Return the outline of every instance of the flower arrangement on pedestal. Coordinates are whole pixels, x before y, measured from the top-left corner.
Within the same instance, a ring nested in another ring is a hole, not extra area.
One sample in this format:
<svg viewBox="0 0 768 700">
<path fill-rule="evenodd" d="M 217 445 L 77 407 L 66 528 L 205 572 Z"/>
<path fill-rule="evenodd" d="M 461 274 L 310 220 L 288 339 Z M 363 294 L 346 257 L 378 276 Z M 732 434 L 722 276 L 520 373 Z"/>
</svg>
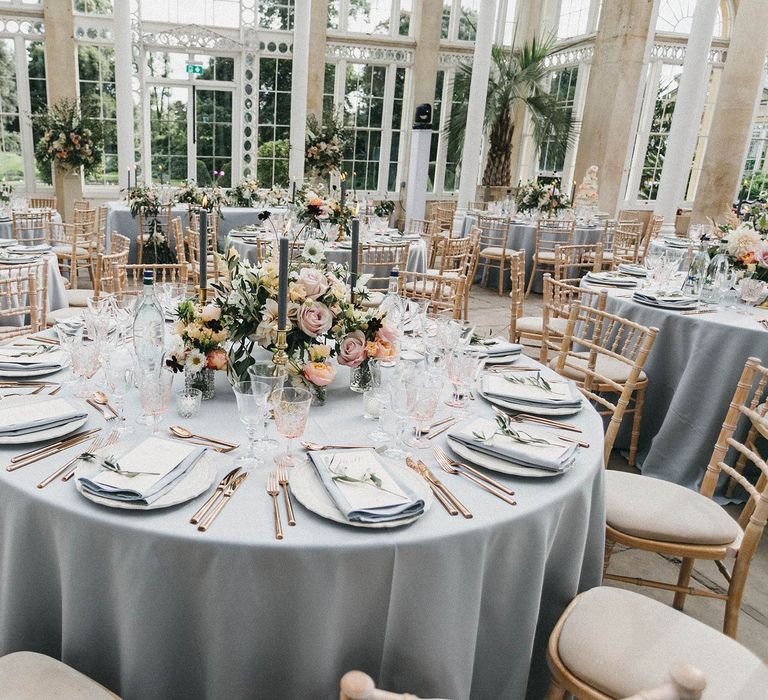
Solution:
<svg viewBox="0 0 768 700">
<path fill-rule="evenodd" d="M 35 148 L 35 158 L 42 172 L 50 171 L 50 165 L 67 172 L 77 171 L 81 166 L 85 175 L 93 174 L 101 165 L 101 147 L 96 138 L 97 124 L 82 115 L 77 100 L 63 99 L 50 107 L 43 113 L 34 115 L 35 124 L 42 129 L 42 135 Z"/>
<path fill-rule="evenodd" d="M 230 190 L 229 196 L 233 205 L 239 207 L 252 207 L 256 205 L 260 198 L 261 191 L 259 187 L 259 181 L 255 179 L 243 179 Z"/>
<path fill-rule="evenodd" d="M 517 208 L 518 212 L 525 213 L 536 211 L 539 207 L 539 202 L 543 193 L 544 186 L 535 181 L 528 181 L 518 188 L 516 199 Z"/>
<path fill-rule="evenodd" d="M 571 204 L 568 196 L 557 187 L 551 184 L 545 186 L 542 194 L 539 200 L 539 211 L 548 217 L 570 208 Z"/>
<path fill-rule="evenodd" d="M 230 204 L 226 190 L 218 185 L 203 190 L 203 196 L 199 205 L 204 208 L 209 212 L 216 211 L 219 216 L 224 219 L 221 208 Z"/>
<path fill-rule="evenodd" d="M 269 189 L 262 190 L 260 193 L 260 200 L 268 206 L 276 207 L 285 206 L 288 202 L 288 194 L 285 188 L 274 185 Z"/>
<path fill-rule="evenodd" d="M 295 209 L 297 220 L 308 226 L 320 229 L 323 223 L 338 226 L 338 231 L 335 237 L 335 241 L 344 241 L 350 233 L 352 218 L 357 214 L 357 204 L 353 202 L 347 202 L 342 206 L 340 200 L 333 198 L 325 198 L 321 195 L 320 190 L 302 189 L 296 196 Z"/>
<path fill-rule="evenodd" d="M 175 372 L 184 371 L 186 386 L 200 389 L 204 399 L 212 398 L 214 390 L 214 370 L 226 370 L 228 362 L 226 350 L 222 346 L 229 334 L 222 321 L 222 309 L 214 303 L 203 306 L 189 298 L 180 303 L 176 311 L 178 318 L 172 328 L 172 333 L 175 337 L 175 343 L 165 363 Z"/>
<path fill-rule="evenodd" d="M 151 264 L 168 264 L 177 262 L 176 255 L 170 247 L 166 227 L 170 226 L 170 221 L 160 216 L 162 207 L 165 205 L 155 187 L 143 185 L 138 185 L 127 191 L 127 198 L 132 216 L 136 217 L 141 213 L 142 231 L 144 238 L 142 254 L 144 263 Z"/>
<path fill-rule="evenodd" d="M 305 167 L 310 174 L 321 179 L 327 179 L 332 172 L 340 170 L 343 159 L 343 154 L 348 137 L 347 131 L 344 126 L 343 114 L 339 113 L 329 117 L 327 124 L 322 124 L 312 115 L 308 118 L 307 123 L 305 150 Z"/>
</svg>

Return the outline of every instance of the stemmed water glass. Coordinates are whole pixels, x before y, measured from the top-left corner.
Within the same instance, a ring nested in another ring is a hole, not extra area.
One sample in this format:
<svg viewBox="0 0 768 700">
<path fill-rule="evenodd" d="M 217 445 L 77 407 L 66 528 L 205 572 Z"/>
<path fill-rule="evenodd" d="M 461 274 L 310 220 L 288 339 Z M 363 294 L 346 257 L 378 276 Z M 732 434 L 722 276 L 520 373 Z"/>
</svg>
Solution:
<svg viewBox="0 0 768 700">
<path fill-rule="evenodd" d="M 248 438 L 248 453 L 237 460 L 237 465 L 244 469 L 249 470 L 264 463 L 263 456 L 256 451 L 256 445 L 260 437 L 263 442 L 265 418 L 271 388 L 269 384 L 258 381 L 244 380 L 234 384 L 233 389 L 237 402 L 239 420 L 245 425 Z M 261 432 L 261 437 L 257 434 Z"/>
<path fill-rule="evenodd" d="M 453 393 L 451 398 L 445 401 L 446 405 L 459 409 L 463 414 L 467 404 L 467 399 L 478 373 L 487 357 L 487 355 L 458 348 L 450 353 L 447 363 L 447 376 L 453 387 Z"/>
<path fill-rule="evenodd" d="M 436 411 L 442 390 L 443 382 L 442 375 L 428 373 L 418 376 L 413 376 L 408 382 L 406 388 L 406 399 L 409 415 L 416 425 L 414 436 L 407 444 L 423 450 L 431 446 L 425 436 L 427 432 L 424 428 L 425 424 L 432 420 Z"/>
<path fill-rule="evenodd" d="M 124 413 L 125 405 L 125 397 L 134 385 L 135 357 L 126 347 L 118 348 L 107 354 L 104 366 L 104 373 L 107 386 L 112 394 L 117 413 L 118 425 L 116 429 L 120 434 L 127 434 L 133 432 L 133 428 L 126 422 Z"/>
<path fill-rule="evenodd" d="M 410 415 L 408 404 L 406 400 L 406 389 L 414 372 L 413 366 L 401 363 L 393 372 L 386 387 L 386 395 L 384 399 L 386 407 L 379 421 L 385 421 L 381 431 L 387 434 L 391 432 L 393 439 L 391 445 L 384 453 L 389 457 L 402 458 L 406 456 L 404 437 Z M 386 425 L 391 426 L 391 431 L 384 427 Z"/>
<path fill-rule="evenodd" d="M 170 407 L 174 374 L 169 370 L 159 366 L 154 370 L 141 374 L 138 381 L 139 387 L 140 402 L 145 415 L 150 418 L 152 435 L 156 435 L 163 417 Z"/>
<path fill-rule="evenodd" d="M 286 374 L 285 368 L 268 360 L 261 360 L 253 363 L 248 370 L 249 377 L 252 381 L 256 381 L 269 386 L 268 407 L 274 411 L 274 404 L 280 394 L 285 382 Z M 268 409 L 263 416 L 261 434 L 255 438 L 259 450 L 264 451 L 270 446 L 277 446 L 277 440 L 268 437 L 268 422 L 270 415 Z"/>
<path fill-rule="evenodd" d="M 274 404 L 274 411 L 276 427 L 279 434 L 288 440 L 285 455 L 276 455 L 275 462 L 289 466 L 294 465 L 293 446 L 294 439 L 300 437 L 304 432 L 312 399 L 312 395 L 308 390 L 294 387 L 284 387 L 281 391 Z"/>
<path fill-rule="evenodd" d="M 373 420 L 377 421 L 376 426 L 372 431 L 368 433 L 368 437 L 375 443 L 383 443 L 389 440 L 391 435 L 383 429 L 382 420 L 388 406 L 389 395 L 387 390 L 381 386 L 375 386 L 366 390 L 363 395 L 365 412 L 363 417 L 367 420 Z"/>
<path fill-rule="evenodd" d="M 101 365 L 101 345 L 98 340 L 90 341 L 84 338 L 84 334 L 81 328 L 80 332 L 75 335 L 71 350 L 71 365 L 73 373 L 77 379 L 74 388 L 74 394 L 81 398 L 89 398 L 91 393 L 87 385 L 87 380 L 91 379 L 98 371 Z"/>
</svg>

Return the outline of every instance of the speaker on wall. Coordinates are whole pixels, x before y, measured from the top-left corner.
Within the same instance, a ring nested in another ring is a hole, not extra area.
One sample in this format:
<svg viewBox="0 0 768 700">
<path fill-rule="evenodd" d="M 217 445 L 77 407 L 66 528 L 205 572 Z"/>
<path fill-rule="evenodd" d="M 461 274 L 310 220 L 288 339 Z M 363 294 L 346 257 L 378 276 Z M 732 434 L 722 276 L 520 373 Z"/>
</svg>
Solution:
<svg viewBox="0 0 768 700">
<path fill-rule="evenodd" d="M 426 102 L 416 107 L 414 121 L 414 129 L 432 129 L 432 106 Z"/>
</svg>

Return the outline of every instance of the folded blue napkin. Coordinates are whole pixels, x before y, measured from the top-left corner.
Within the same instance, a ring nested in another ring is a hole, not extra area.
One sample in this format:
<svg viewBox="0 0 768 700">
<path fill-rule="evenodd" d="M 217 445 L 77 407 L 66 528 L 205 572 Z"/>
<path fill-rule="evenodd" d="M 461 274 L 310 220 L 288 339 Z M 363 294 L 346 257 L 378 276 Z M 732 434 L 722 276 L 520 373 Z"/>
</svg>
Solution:
<svg viewBox="0 0 768 700">
<path fill-rule="evenodd" d="M 344 450 L 336 452 L 310 452 L 309 456 L 328 494 L 338 509 L 349 521 L 367 523 L 388 522 L 412 518 L 421 515 L 424 510 L 424 500 L 393 476 L 372 450 Z M 379 487 L 373 484 L 374 480 L 379 483 Z"/>
<path fill-rule="evenodd" d="M 48 401 L 31 402 L 23 406 L 15 403 L 7 408 L 0 410 L 0 437 L 9 437 L 30 434 L 54 428 L 87 418 L 87 413 L 76 409 L 68 401 L 59 398 Z"/>
</svg>

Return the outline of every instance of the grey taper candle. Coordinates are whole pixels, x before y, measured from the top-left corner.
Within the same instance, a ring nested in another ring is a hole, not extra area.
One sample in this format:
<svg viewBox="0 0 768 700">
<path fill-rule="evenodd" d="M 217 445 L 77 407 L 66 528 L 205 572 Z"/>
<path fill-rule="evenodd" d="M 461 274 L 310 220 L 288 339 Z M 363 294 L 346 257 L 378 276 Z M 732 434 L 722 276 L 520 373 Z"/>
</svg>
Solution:
<svg viewBox="0 0 768 700">
<path fill-rule="evenodd" d="M 359 251 L 359 219 L 355 217 L 352 220 L 351 247 L 350 281 L 352 290 L 354 291 L 357 281 L 358 273 Z"/>
<path fill-rule="evenodd" d="M 199 278 L 201 294 L 202 298 L 206 294 L 202 291 L 207 289 L 207 211 L 201 207 L 199 214 Z"/>
<path fill-rule="evenodd" d="M 279 239 L 279 278 L 278 301 L 278 330 L 287 329 L 287 299 L 289 280 L 288 274 L 289 252 L 289 242 L 287 237 L 281 236 Z"/>
</svg>

